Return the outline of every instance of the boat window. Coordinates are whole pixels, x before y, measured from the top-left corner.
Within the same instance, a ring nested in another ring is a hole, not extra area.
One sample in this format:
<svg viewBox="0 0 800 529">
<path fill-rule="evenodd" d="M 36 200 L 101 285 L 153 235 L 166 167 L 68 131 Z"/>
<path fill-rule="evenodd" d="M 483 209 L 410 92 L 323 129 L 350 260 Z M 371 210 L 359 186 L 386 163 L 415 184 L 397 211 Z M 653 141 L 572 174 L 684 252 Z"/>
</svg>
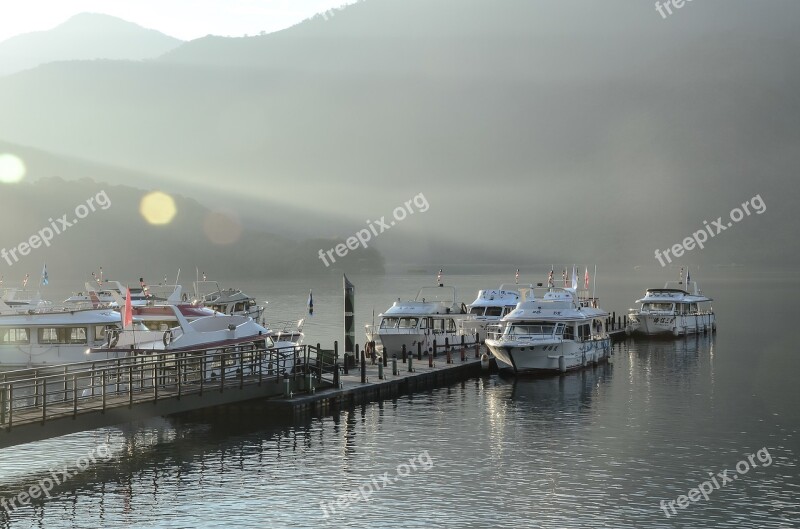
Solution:
<svg viewBox="0 0 800 529">
<path fill-rule="evenodd" d="M 234 309 L 235 312 L 240 312 L 245 310 L 245 305 L 243 302 L 239 302 L 235 304 Z"/>
<path fill-rule="evenodd" d="M 535 335 L 552 335 L 555 329 L 555 324 L 524 324 L 513 324 L 507 328 L 507 334 L 514 336 Z"/>
<path fill-rule="evenodd" d="M 698 311 L 698 304 L 696 303 L 691 303 L 690 309 L 692 313 L 694 313 Z"/>
<path fill-rule="evenodd" d="M 587 324 L 581 324 L 579 327 L 579 337 L 581 340 L 585 340 L 589 338 L 591 334 L 590 331 L 590 326 L 587 322 Z"/>
<path fill-rule="evenodd" d="M 452 319 L 448 319 L 447 322 L 447 332 L 453 333 L 456 332 L 457 328 L 454 320 Z"/>
<path fill-rule="evenodd" d="M 27 328 L 10 328 L 8 329 L 4 329 L 0 335 L 0 343 L 9 344 L 30 344 L 30 336 Z"/>
<path fill-rule="evenodd" d="M 428 327 L 428 318 L 422 318 L 420 324 L 420 329 L 427 329 Z"/>
<path fill-rule="evenodd" d="M 647 311 L 672 311 L 673 307 L 672 303 L 662 303 L 652 302 L 650 303 L 644 303 L 642 309 L 642 310 Z"/>
<path fill-rule="evenodd" d="M 559 323 L 556 325 L 555 334 L 558 335 L 563 335 L 565 327 L 565 324 L 561 323 Z"/>
<path fill-rule="evenodd" d="M 502 307 L 488 307 L 487 306 L 485 315 L 488 316 L 496 317 L 500 317 L 502 314 Z"/>
<path fill-rule="evenodd" d="M 484 313 L 484 307 L 472 307 L 470 310 L 470 314 L 472 314 L 478 316 L 482 316 Z"/>
<path fill-rule="evenodd" d="M 445 320 L 441 319 L 432 319 L 431 325 L 434 332 L 439 333 L 444 332 L 445 328 Z"/>
<path fill-rule="evenodd" d="M 57 328 L 42 328 L 38 329 L 38 339 L 40 344 L 87 344 L 87 328 L 81 327 L 59 327 Z"/>
<path fill-rule="evenodd" d="M 418 323 L 418 318 L 414 317 L 405 317 L 399 319 L 399 328 L 407 329 L 410 328 L 416 328 Z"/>
<path fill-rule="evenodd" d="M 503 309 L 502 316 L 504 316 L 508 314 L 514 310 L 516 308 L 513 306 L 508 306 Z"/>
<path fill-rule="evenodd" d="M 564 340 L 574 340 L 574 329 L 573 325 L 570 324 L 565 327 L 563 336 Z"/>
<path fill-rule="evenodd" d="M 398 324 L 399 319 L 394 317 L 386 317 L 382 319 L 380 324 L 380 328 L 396 328 Z"/>
</svg>

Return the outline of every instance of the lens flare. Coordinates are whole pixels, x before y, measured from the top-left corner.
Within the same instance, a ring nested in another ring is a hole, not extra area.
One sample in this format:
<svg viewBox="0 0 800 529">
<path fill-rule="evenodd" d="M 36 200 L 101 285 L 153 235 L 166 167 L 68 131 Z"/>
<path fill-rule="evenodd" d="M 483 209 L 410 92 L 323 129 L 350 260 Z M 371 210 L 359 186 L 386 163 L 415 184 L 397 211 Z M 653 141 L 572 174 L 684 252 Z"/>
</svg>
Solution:
<svg viewBox="0 0 800 529">
<path fill-rule="evenodd" d="M 13 154 L 5 153 L 0 153 L 0 183 L 12 184 L 20 182 L 25 177 L 27 170 L 23 160 Z"/>
<path fill-rule="evenodd" d="M 140 213 L 147 222 L 154 225 L 162 225 L 169 224 L 176 215 L 177 211 L 173 198 L 169 195 L 160 191 L 156 191 L 147 194 L 142 199 L 140 203 Z"/>
</svg>

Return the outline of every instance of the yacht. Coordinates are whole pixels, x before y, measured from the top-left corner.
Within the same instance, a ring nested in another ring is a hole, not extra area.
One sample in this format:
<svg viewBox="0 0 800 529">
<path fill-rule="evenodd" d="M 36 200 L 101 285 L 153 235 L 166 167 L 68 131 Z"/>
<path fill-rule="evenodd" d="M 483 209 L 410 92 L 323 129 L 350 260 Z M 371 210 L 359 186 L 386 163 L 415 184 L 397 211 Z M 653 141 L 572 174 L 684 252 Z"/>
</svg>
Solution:
<svg viewBox="0 0 800 529">
<path fill-rule="evenodd" d="M 490 333 L 485 343 L 501 369 L 512 370 L 516 374 L 557 373 L 582 368 L 589 364 L 607 360 L 611 353 L 611 342 L 605 323 L 609 313 L 597 307 L 597 298 L 580 297 L 576 288 L 545 287 L 545 292 L 519 304 Z"/>
<path fill-rule="evenodd" d="M 480 336 L 485 338 L 488 327 L 499 322 L 505 316 L 515 309 L 516 305 L 527 298 L 533 291 L 533 285 L 501 284 L 499 289 L 493 289 L 479 290 L 476 299 L 466 307 L 472 319 L 464 321 L 464 326 L 472 331 L 472 335 L 478 332 Z"/>
<path fill-rule="evenodd" d="M 108 341 L 108 332 L 120 328 L 120 314 L 108 308 L 69 310 L 64 308 L 49 306 L 21 312 L 0 300 L 0 368 L 4 369 L 33 367 L 86 361 L 88 348 L 101 346 Z M 125 354 L 123 349 L 105 354 L 104 358 L 116 358 Z"/>
<path fill-rule="evenodd" d="M 699 290 L 695 281 L 672 281 L 665 284 L 664 288 L 647 289 L 644 297 L 636 301 L 639 305 L 639 309 L 630 309 L 627 317 L 626 334 L 637 333 L 647 335 L 671 335 L 675 336 L 716 331 L 715 315 L 710 305 L 712 298 L 706 296 Z"/>
<path fill-rule="evenodd" d="M 89 282 L 85 283 L 85 292 L 75 293 L 63 301 L 64 305 L 84 307 L 90 305 L 98 306 L 99 305 L 106 306 L 113 305 L 118 297 L 125 298 L 127 295 L 128 287 L 123 286 L 121 282 L 112 280 L 104 280 L 99 284 L 102 285 L 100 289 L 95 289 Z M 139 306 L 146 305 L 149 299 L 146 289 L 142 286 L 140 281 L 140 285 L 135 287 L 130 287 L 132 306 Z"/>
<path fill-rule="evenodd" d="M 422 350 L 432 352 L 434 339 L 438 346 L 443 345 L 447 339 L 451 345 L 459 345 L 463 336 L 466 344 L 474 344 L 476 340 L 473 327 L 465 327 L 465 322 L 473 319 L 464 303 L 456 301 L 456 291 L 454 287 L 441 285 L 432 287 L 422 287 L 413 301 L 402 301 L 398 299 L 392 306 L 379 316 L 380 320 L 378 327 L 366 326 L 367 341 L 379 342 L 383 347 L 384 351 L 399 354 L 405 344 L 407 352 L 417 351 L 418 344 L 422 344 Z"/>
<path fill-rule="evenodd" d="M 228 315 L 241 315 L 248 316 L 257 321 L 260 319 L 264 311 L 264 307 L 257 304 L 256 299 L 245 294 L 241 290 L 231 288 L 222 290 L 217 281 L 208 281 L 204 280 L 194 282 L 195 302 L 201 302 L 206 306 L 217 312 Z"/>
</svg>

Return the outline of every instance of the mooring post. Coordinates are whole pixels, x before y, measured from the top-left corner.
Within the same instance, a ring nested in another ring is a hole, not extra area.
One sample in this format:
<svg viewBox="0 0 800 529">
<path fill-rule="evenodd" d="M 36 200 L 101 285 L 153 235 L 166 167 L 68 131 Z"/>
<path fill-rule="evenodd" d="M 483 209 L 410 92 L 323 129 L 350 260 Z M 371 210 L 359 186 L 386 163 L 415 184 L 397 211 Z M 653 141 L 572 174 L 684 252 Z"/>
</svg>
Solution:
<svg viewBox="0 0 800 529">
<path fill-rule="evenodd" d="M 378 362 L 378 376 L 379 380 L 384 380 L 384 367 L 383 362 Z"/>
<path fill-rule="evenodd" d="M 317 380 L 320 384 L 322 380 L 323 366 L 323 360 L 321 352 L 321 348 L 320 343 L 317 343 L 316 357 L 317 367 L 316 374 L 317 372 Z"/>
<path fill-rule="evenodd" d="M 417 359 L 421 361 L 422 359 L 422 344 L 423 343 L 419 342 L 417 344 Z"/>
<path fill-rule="evenodd" d="M 476 338 L 475 336 L 476 341 L 475 346 L 475 357 L 477 360 L 480 356 L 480 337 L 479 333 L 476 333 Z"/>
<path fill-rule="evenodd" d="M 408 371 L 409 373 L 413 372 L 413 355 L 409 355 L 408 358 Z"/>
<path fill-rule="evenodd" d="M 437 353 L 437 341 L 435 338 L 433 341 L 433 347 L 432 354 L 431 356 L 435 358 Z"/>
<path fill-rule="evenodd" d="M 407 353 L 406 346 L 404 343 L 402 346 L 402 360 L 405 364 L 407 357 Z"/>
<path fill-rule="evenodd" d="M 361 356 L 361 361 L 360 365 L 361 369 L 361 382 L 362 384 L 366 383 L 366 360 L 365 351 L 363 350 L 360 352 Z"/>
<path fill-rule="evenodd" d="M 466 359 L 466 353 L 465 336 L 461 334 L 461 360 L 463 363 Z"/>
<path fill-rule="evenodd" d="M 446 363 L 451 365 L 452 361 L 452 357 L 449 342 L 449 337 L 445 337 L 445 343 Z"/>
<path fill-rule="evenodd" d="M 433 367 L 434 363 L 434 358 L 436 353 L 437 343 L 435 338 L 433 341 L 433 349 L 432 353 L 428 355 L 429 361 L 429 367 Z"/>
<path fill-rule="evenodd" d="M 388 367 L 388 352 L 385 347 L 382 354 L 384 368 Z M 372 343 L 373 348 L 377 347 L 376 346 L 374 340 Z"/>
<path fill-rule="evenodd" d="M 392 363 L 392 374 L 393 376 L 397 376 L 399 374 L 398 369 L 398 365 L 397 358 L 396 354 L 393 354 Z"/>
</svg>

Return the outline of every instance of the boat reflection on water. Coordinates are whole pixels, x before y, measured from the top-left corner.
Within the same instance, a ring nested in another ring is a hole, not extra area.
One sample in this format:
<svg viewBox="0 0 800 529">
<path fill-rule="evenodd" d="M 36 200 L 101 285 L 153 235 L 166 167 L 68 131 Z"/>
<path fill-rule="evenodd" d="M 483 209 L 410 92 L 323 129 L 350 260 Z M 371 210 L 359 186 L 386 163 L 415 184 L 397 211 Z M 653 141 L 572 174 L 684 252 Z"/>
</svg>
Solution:
<svg viewBox="0 0 800 529">
<path fill-rule="evenodd" d="M 613 371 L 613 365 L 604 363 L 580 371 L 558 376 L 553 376 L 537 378 L 516 378 L 512 379 L 511 399 L 520 405 L 531 403 L 534 407 L 554 411 L 558 411 L 566 407 L 570 407 L 588 405 L 593 395 L 600 391 L 600 386 L 608 383 Z"/>
</svg>

